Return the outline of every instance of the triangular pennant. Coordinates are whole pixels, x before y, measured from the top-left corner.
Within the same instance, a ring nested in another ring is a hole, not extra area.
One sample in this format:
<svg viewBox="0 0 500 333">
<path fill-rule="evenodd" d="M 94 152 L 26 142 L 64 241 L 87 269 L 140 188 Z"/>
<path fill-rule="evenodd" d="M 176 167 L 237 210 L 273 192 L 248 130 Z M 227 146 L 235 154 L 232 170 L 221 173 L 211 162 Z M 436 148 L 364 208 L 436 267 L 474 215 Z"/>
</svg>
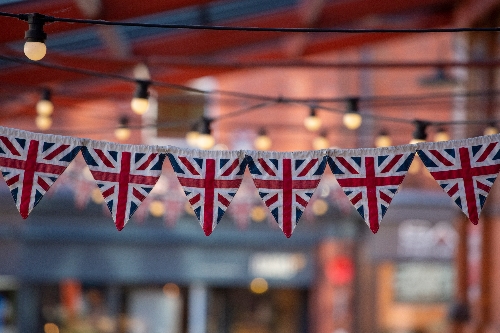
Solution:
<svg viewBox="0 0 500 333">
<path fill-rule="evenodd" d="M 4 178 L 10 190 L 21 216 L 25 219 L 71 162 L 81 149 L 81 139 L 52 135 L 34 133 L 1 127 L 0 133 L 0 167 Z"/>
<path fill-rule="evenodd" d="M 161 175 L 163 162 L 166 154 L 161 153 L 157 147 L 140 145 L 125 145 L 99 141 L 92 141 L 82 148 L 82 154 L 102 194 L 118 230 L 122 230 L 129 219 L 151 191 Z"/>
<path fill-rule="evenodd" d="M 271 212 L 274 218 L 287 238 L 291 236 L 301 216 L 320 181 L 326 165 L 326 155 L 324 151 L 297 152 L 269 152 L 247 151 L 247 158 L 251 175 L 262 199 Z"/>
<path fill-rule="evenodd" d="M 218 224 L 241 184 L 246 166 L 243 152 L 236 151 L 208 151 L 185 149 L 172 147 L 169 151 L 168 156 L 174 171 L 204 231 L 205 235 L 209 236 Z"/>
<path fill-rule="evenodd" d="M 481 137 L 463 140 L 422 144 L 417 152 L 420 158 L 433 177 L 443 189 L 461 209 L 473 224 L 477 224 L 479 220 L 479 215 L 491 188 L 500 170 L 500 152 L 499 135 L 485 137 Z"/>
<path fill-rule="evenodd" d="M 399 187 L 403 181 L 414 157 L 416 149 L 416 145 L 406 145 L 406 146 L 360 149 L 332 150 L 328 160 L 330 167 L 343 191 L 370 228 L 374 234 L 378 231 L 380 223 Z"/>
</svg>

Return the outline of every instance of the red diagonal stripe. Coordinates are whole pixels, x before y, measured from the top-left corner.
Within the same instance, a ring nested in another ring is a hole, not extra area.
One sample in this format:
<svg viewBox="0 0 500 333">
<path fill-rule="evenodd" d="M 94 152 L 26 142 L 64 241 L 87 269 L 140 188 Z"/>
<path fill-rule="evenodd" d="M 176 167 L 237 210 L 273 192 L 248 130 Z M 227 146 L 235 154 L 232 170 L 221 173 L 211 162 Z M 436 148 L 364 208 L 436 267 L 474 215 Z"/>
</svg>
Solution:
<svg viewBox="0 0 500 333">
<path fill-rule="evenodd" d="M 21 160 L 13 159 L 2 157 L 0 157 L 0 166 L 9 168 L 18 169 L 24 170 L 25 166 L 25 161 Z"/>
<path fill-rule="evenodd" d="M 142 202 L 146 197 L 147 196 L 145 196 L 139 191 L 134 187 L 132 190 L 133 197 L 134 195 L 138 200 Z"/>
<path fill-rule="evenodd" d="M 308 163 L 300 173 L 298 176 L 299 177 L 301 177 L 306 176 L 309 171 L 315 166 L 318 161 L 318 159 L 317 158 L 309 161 Z"/>
<path fill-rule="evenodd" d="M 307 206 L 308 202 L 309 201 L 307 201 L 297 194 L 295 196 L 296 202 L 305 208 Z"/>
<path fill-rule="evenodd" d="M 183 156 L 179 156 L 178 158 L 181 162 L 188 170 L 190 172 L 194 175 L 200 175 L 198 171 L 196 169 L 187 158 Z"/>
<path fill-rule="evenodd" d="M 37 182 L 42 188 L 43 189 L 46 191 L 48 191 L 50 187 L 50 186 L 42 177 L 38 176 Z"/>
<path fill-rule="evenodd" d="M 430 153 L 440 162 L 445 166 L 453 166 L 453 163 L 444 157 L 439 151 L 435 150 L 429 150 Z"/>
<path fill-rule="evenodd" d="M 379 191 L 380 197 L 380 199 L 384 201 L 388 204 L 390 204 L 392 200 L 392 198 L 388 195 L 385 193 L 381 191 Z"/>
<path fill-rule="evenodd" d="M 116 226 L 118 230 L 122 230 L 125 224 L 127 210 L 128 194 L 128 188 L 130 180 L 131 152 L 122 152 L 121 154 L 120 169 L 118 187 L 118 194 L 116 214 Z"/>
<path fill-rule="evenodd" d="M 20 213 L 23 218 L 27 218 L 29 213 L 29 209 L 31 198 L 32 187 L 34 182 L 34 177 L 37 165 L 36 161 L 37 157 L 39 142 L 35 140 L 31 140 L 29 144 L 28 153 L 25 165 L 22 190 L 20 208 Z"/>
<path fill-rule="evenodd" d="M 20 177 L 20 175 L 18 174 L 6 181 L 7 186 L 10 186 L 14 184 L 19 181 Z"/>
<path fill-rule="evenodd" d="M 359 174 L 353 166 L 344 158 L 340 156 L 338 156 L 334 158 L 348 171 L 352 174 Z"/>
<path fill-rule="evenodd" d="M 278 201 L 278 194 L 273 195 L 272 197 L 265 201 L 266 206 L 269 207 Z"/>
<path fill-rule="evenodd" d="M 229 168 L 224 171 L 224 173 L 220 176 L 227 176 L 231 175 L 234 170 L 240 165 L 239 159 L 235 159 Z"/>
<path fill-rule="evenodd" d="M 3 136 L 0 136 L 0 140 L 3 142 L 6 147 L 11 153 L 12 155 L 17 156 L 21 156 L 21 155 L 18 151 L 10 141 L 7 137 Z"/>
<path fill-rule="evenodd" d="M 109 188 L 103 192 L 102 193 L 103 197 L 106 198 L 113 194 L 114 192 L 114 186 L 113 186 Z"/>
<path fill-rule="evenodd" d="M 265 171 L 271 176 L 276 176 L 275 172 L 272 169 L 267 163 L 264 159 L 260 158 L 259 157 L 258 161 L 260 165 L 261 165 L 264 170 Z"/>
<path fill-rule="evenodd" d="M 455 183 L 447 192 L 450 197 L 452 197 L 459 191 L 459 187 L 458 183 Z"/>
<path fill-rule="evenodd" d="M 404 155 L 400 154 L 397 154 L 399 155 L 395 155 L 392 159 L 384 168 L 381 172 L 381 173 L 385 173 L 391 171 L 392 169 L 397 163 L 401 158 Z"/>
<path fill-rule="evenodd" d="M 488 193 L 489 193 L 489 192 L 491 188 L 491 187 L 479 181 L 476 181 L 476 187 Z"/>
<path fill-rule="evenodd" d="M 195 205 L 198 201 L 199 202 L 201 198 L 201 194 L 199 193 L 197 194 L 193 197 L 190 200 L 189 198 L 189 202 L 191 205 Z"/>
<path fill-rule="evenodd" d="M 112 162 L 108 159 L 104 152 L 100 149 L 94 149 L 94 150 L 99 157 L 101 159 L 105 166 L 110 167 L 108 168 L 113 168 L 115 167 Z"/>
<path fill-rule="evenodd" d="M 230 201 L 228 200 L 223 196 L 219 193 L 218 194 L 218 201 L 226 207 L 228 207 L 230 203 Z"/>
<path fill-rule="evenodd" d="M 358 194 L 351 199 L 350 200 L 353 205 L 356 205 L 362 198 L 362 192 L 359 192 Z"/>
<path fill-rule="evenodd" d="M 149 155 L 147 159 L 142 165 L 137 168 L 137 170 L 146 170 L 154 159 L 155 159 L 158 154 L 157 153 L 153 153 Z"/>
<path fill-rule="evenodd" d="M 61 145 L 49 154 L 43 159 L 47 160 L 51 160 L 59 154 L 69 147 L 71 146 L 69 145 Z"/>
<path fill-rule="evenodd" d="M 497 142 L 493 142 L 489 144 L 485 150 L 477 160 L 477 162 L 483 162 L 493 150 L 497 144 Z"/>
</svg>

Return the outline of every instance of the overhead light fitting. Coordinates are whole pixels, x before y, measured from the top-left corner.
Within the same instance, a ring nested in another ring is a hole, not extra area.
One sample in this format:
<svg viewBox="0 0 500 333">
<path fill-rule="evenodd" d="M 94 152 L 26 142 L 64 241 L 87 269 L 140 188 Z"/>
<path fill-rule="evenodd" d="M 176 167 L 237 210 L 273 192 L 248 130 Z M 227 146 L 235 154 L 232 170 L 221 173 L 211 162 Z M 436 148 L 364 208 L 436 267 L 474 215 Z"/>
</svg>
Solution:
<svg viewBox="0 0 500 333">
<path fill-rule="evenodd" d="M 448 133 L 445 128 L 441 127 L 440 126 L 437 130 L 436 134 L 434 136 L 434 140 L 435 142 L 446 141 L 450 140 L 450 137 Z"/>
<path fill-rule="evenodd" d="M 254 147 L 258 150 L 265 151 L 270 149 L 272 145 L 272 141 L 270 138 L 267 134 L 266 128 L 262 128 L 258 130 L 258 135 L 254 141 Z"/>
<path fill-rule="evenodd" d="M 133 98 L 131 102 L 131 107 L 133 111 L 137 114 L 142 115 L 148 110 L 149 104 L 148 98 L 149 96 L 148 88 L 151 82 L 143 80 L 137 80 L 137 85 L 135 93 Z"/>
<path fill-rule="evenodd" d="M 382 147 L 387 147 L 392 146 L 392 140 L 390 136 L 389 137 L 389 133 L 386 129 L 382 129 L 378 134 L 376 138 L 375 139 L 375 147 L 379 148 Z"/>
<path fill-rule="evenodd" d="M 186 141 L 189 146 L 193 147 L 197 147 L 200 134 L 199 129 L 199 122 L 197 122 L 193 124 L 191 128 L 186 134 Z"/>
<path fill-rule="evenodd" d="M 38 115 L 48 117 L 52 115 L 54 108 L 54 106 L 51 100 L 51 91 L 48 89 L 43 89 L 42 94 L 40 99 L 37 103 L 36 106 L 36 110 Z"/>
<path fill-rule="evenodd" d="M 323 131 L 316 137 L 314 139 L 312 143 L 313 149 L 317 150 L 326 149 L 330 147 L 330 143 L 327 137 L 327 133 L 324 131 Z"/>
<path fill-rule="evenodd" d="M 31 60 L 37 61 L 42 59 L 45 55 L 47 50 L 45 43 L 47 36 L 43 29 L 46 19 L 44 15 L 36 13 L 26 15 L 29 26 L 29 29 L 25 33 L 25 37 L 26 41 L 24 45 L 24 52 L 27 57 Z"/>
<path fill-rule="evenodd" d="M 322 124 L 321 120 L 317 115 L 316 108 L 313 106 L 311 106 L 309 116 L 304 119 L 304 125 L 306 129 L 313 132 L 319 130 Z"/>
<path fill-rule="evenodd" d="M 415 120 L 414 122 L 415 126 L 415 130 L 413 133 L 413 138 L 410 142 L 410 144 L 415 144 L 421 142 L 425 142 L 427 138 L 426 130 L 429 124 L 428 122 L 420 120 Z"/>
<path fill-rule="evenodd" d="M 362 117 L 359 112 L 358 101 L 359 103 L 359 98 L 350 98 L 348 101 L 348 106 L 347 110 L 344 114 L 343 118 L 343 122 L 346 127 L 351 130 L 355 130 L 355 129 L 359 128 L 362 122 Z"/>
<path fill-rule="evenodd" d="M 211 134 L 211 130 L 210 126 L 212 121 L 212 119 L 204 117 L 202 117 L 202 119 L 200 133 L 197 144 L 200 149 L 207 150 L 212 148 L 215 144 L 215 140 L 213 136 Z"/>
<path fill-rule="evenodd" d="M 484 135 L 491 135 L 498 134 L 498 129 L 495 123 L 493 122 L 489 124 L 488 125 L 484 131 Z"/>
<path fill-rule="evenodd" d="M 129 127 L 129 118 L 126 116 L 122 116 L 119 120 L 119 124 L 117 128 L 115 129 L 114 133 L 116 138 L 121 141 L 125 141 L 129 139 L 131 135 L 131 131 Z"/>
</svg>

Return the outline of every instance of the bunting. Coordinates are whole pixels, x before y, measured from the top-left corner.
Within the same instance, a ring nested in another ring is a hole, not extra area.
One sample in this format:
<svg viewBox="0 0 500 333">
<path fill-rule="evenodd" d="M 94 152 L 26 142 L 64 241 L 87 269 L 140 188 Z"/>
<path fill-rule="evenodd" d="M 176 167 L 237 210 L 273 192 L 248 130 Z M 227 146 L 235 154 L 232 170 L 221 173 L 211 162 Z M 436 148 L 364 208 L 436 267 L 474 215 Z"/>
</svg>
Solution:
<svg viewBox="0 0 500 333">
<path fill-rule="evenodd" d="M 416 149 L 415 145 L 394 147 L 341 150 L 332 150 L 328 160 L 330 167 L 342 189 L 358 212 L 369 226 L 373 234 L 378 231 L 380 223 L 405 176 L 413 160 Z"/>
<path fill-rule="evenodd" d="M 174 147 L 169 150 L 168 157 L 182 187 L 203 229 L 205 235 L 209 236 L 213 231 L 221 219 L 236 193 L 241 184 L 246 166 L 244 154 L 240 152 L 230 151 L 205 151 L 176 148 Z"/>
<path fill-rule="evenodd" d="M 473 224 L 477 224 L 481 210 L 494 183 L 500 170 L 500 146 L 496 137 L 492 136 L 447 142 L 437 142 L 432 144 L 420 145 L 417 152 L 420 158 L 433 177 L 443 189 L 466 215 Z"/>
<path fill-rule="evenodd" d="M 164 159 L 167 155 L 177 178 L 164 189 L 165 217 L 172 226 L 181 214 L 184 202 L 174 188 L 182 188 L 206 235 L 210 235 L 223 216 L 241 186 L 247 163 L 252 180 L 261 198 L 279 227 L 287 237 L 291 236 L 321 179 L 327 162 L 343 192 L 374 233 L 378 231 L 381 222 L 406 175 L 416 153 L 437 182 L 474 224 L 478 223 L 480 213 L 500 170 L 500 134 L 469 139 L 434 143 L 430 142 L 393 147 L 360 149 L 333 149 L 305 152 L 213 151 L 192 150 L 168 146 L 126 145 L 47 134 L 33 133 L 16 129 L 0 127 L 0 169 L 22 217 L 27 218 L 31 211 L 71 163 L 80 150 L 91 174 L 101 192 L 118 230 L 122 229 L 150 192 L 162 188 L 157 183 L 162 172 Z M 249 191 L 244 191 L 243 197 L 235 202 L 231 212 L 242 229 L 247 225 L 253 198 Z"/>
<path fill-rule="evenodd" d="M 43 196 L 51 187 L 57 179 L 65 170 L 81 149 L 81 139 L 52 135 L 37 134 L 15 129 L 2 128 L 0 132 L 0 167 L 4 178 L 14 199 L 16 206 L 22 216 L 25 220 L 34 207 L 39 203 Z"/>
<path fill-rule="evenodd" d="M 165 154 L 161 153 L 157 147 L 153 146 L 127 145 L 116 144 L 108 142 L 92 141 L 82 149 L 83 156 L 104 198 L 118 230 L 122 230 L 127 222 L 156 184 L 161 174 Z"/>
<path fill-rule="evenodd" d="M 284 153 L 274 152 L 253 152 L 247 152 L 247 158 L 251 175 L 262 199 L 271 212 L 274 218 L 287 238 L 291 236 L 302 214 L 320 181 L 326 165 L 326 160 L 325 151 L 297 152 L 288 152 Z"/>
</svg>

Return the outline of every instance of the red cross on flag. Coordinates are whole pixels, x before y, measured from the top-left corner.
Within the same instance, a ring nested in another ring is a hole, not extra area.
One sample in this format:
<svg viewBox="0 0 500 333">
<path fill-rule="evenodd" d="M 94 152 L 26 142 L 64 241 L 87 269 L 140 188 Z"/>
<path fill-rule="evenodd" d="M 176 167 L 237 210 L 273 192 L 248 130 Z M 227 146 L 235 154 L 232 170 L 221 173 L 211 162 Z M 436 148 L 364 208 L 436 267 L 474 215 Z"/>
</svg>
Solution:
<svg viewBox="0 0 500 333">
<path fill-rule="evenodd" d="M 405 176 L 413 160 L 416 149 L 415 144 L 395 147 L 333 150 L 328 160 L 330 167 L 343 191 L 370 228 L 374 234 L 378 231 L 380 223 Z"/>
<path fill-rule="evenodd" d="M 485 202 L 491 188 L 500 170 L 500 144 L 498 143 L 500 136 L 494 135 L 463 140 L 429 143 L 419 146 L 418 155 L 433 177 L 443 189 L 463 211 L 473 224 L 478 224 L 480 212 Z"/>
<path fill-rule="evenodd" d="M 245 162 L 244 153 L 239 151 L 208 151 L 185 149 L 173 147 L 169 147 L 169 151 L 168 156 L 174 171 L 204 231 L 205 235 L 209 236 L 221 219 L 236 193 L 241 184 L 246 166 Z"/>
<path fill-rule="evenodd" d="M 151 191 L 161 175 L 165 154 L 160 152 L 160 148 L 155 146 L 131 145 L 124 145 L 101 141 L 92 141 L 81 149 L 84 158 L 104 198 L 118 230 L 122 230 L 133 214 Z"/>
<path fill-rule="evenodd" d="M 3 177 L 8 185 L 17 207 L 22 217 L 26 219 L 31 211 L 73 160 L 80 150 L 81 146 L 81 139 L 52 135 L 32 133 L 14 129 L 1 128 L 0 143 L 0 166 Z"/>
<path fill-rule="evenodd" d="M 325 151 L 294 152 L 275 152 L 247 151 L 247 158 L 251 175 L 262 199 L 271 212 L 274 218 L 287 238 L 291 236 L 301 216 L 320 181 L 326 165 Z"/>
</svg>

